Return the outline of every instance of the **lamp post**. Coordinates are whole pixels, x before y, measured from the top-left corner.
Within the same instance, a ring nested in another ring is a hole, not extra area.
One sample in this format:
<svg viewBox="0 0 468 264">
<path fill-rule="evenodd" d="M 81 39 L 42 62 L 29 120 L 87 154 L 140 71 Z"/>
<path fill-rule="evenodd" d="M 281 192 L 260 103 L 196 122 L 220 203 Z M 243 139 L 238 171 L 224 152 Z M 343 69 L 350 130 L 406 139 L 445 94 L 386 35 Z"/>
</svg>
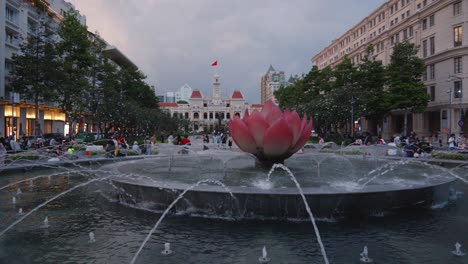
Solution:
<svg viewBox="0 0 468 264">
<path fill-rule="evenodd" d="M 453 103 L 452 96 L 452 90 L 450 87 L 447 91 L 447 92 L 449 95 L 449 102 L 450 106 L 449 111 L 449 137 L 452 133 L 452 114 L 453 108 L 452 101 Z"/>
<path fill-rule="evenodd" d="M 454 85 L 454 92 L 458 94 L 459 102 L 459 121 L 461 121 L 463 117 L 462 102 L 462 98 L 463 92 L 462 94 L 463 86 L 462 80 L 464 79 L 464 78 L 453 75 L 449 75 L 447 81 L 450 82 L 454 80 L 455 79 L 459 81 L 460 81 L 459 87 L 457 88 L 459 89 L 455 91 L 455 87 L 456 88 Z M 462 126 L 458 126 L 460 127 L 460 133 L 464 132 L 463 131 L 463 127 Z"/>
</svg>

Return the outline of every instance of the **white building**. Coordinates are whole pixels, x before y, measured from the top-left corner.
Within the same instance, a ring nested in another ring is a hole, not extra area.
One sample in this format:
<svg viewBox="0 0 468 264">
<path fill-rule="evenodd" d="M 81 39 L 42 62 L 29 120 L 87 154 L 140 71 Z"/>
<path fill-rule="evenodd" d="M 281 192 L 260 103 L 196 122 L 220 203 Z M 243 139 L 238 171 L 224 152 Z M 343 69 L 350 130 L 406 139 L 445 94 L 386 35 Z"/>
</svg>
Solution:
<svg viewBox="0 0 468 264">
<path fill-rule="evenodd" d="M 465 80 L 468 76 L 468 12 L 468 2 L 460 0 L 387 0 L 386 2 L 338 38 L 312 58 L 312 63 L 322 69 L 328 66 L 333 67 L 340 63 L 346 55 L 355 63 L 359 63 L 370 43 L 374 46 L 374 56 L 385 64 L 389 63 L 393 48 L 396 43 L 403 41 L 408 41 L 416 44 L 419 48 L 418 56 L 424 59 L 428 70 L 423 78 L 426 85 L 430 100 L 427 111 L 421 114 L 413 114 L 409 123 L 409 129 L 422 136 L 428 136 L 439 131 L 443 133 L 451 133 L 463 132 L 468 135 L 468 91 L 468 86 Z M 390 118 L 384 120 L 382 135 L 389 138 L 394 132 L 402 132 L 403 122 L 402 113 L 395 111 Z M 465 123 L 463 127 L 457 124 Z"/>
<path fill-rule="evenodd" d="M 245 100 L 242 94 L 239 90 L 235 90 L 229 98 L 223 98 L 221 95 L 221 89 L 220 76 L 215 74 L 212 89 L 212 97 L 204 96 L 200 90 L 193 90 L 188 100 L 189 104 L 178 104 L 175 102 L 171 102 L 159 103 L 161 109 L 167 111 L 173 116 L 177 116 L 190 120 L 190 130 L 201 131 L 210 131 L 217 128 L 226 126 L 231 118 L 235 115 L 241 116 L 242 118 L 247 108 L 250 112 L 255 109 L 260 110 L 264 106 L 261 104 L 246 104 Z"/>
</svg>

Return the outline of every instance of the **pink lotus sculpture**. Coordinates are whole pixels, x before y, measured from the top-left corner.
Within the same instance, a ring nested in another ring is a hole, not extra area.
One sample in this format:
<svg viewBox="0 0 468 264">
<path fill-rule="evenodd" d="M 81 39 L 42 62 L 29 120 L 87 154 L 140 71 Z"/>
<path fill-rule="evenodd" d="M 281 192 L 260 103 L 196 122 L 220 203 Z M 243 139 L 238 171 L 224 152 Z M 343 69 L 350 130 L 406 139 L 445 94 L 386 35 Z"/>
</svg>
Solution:
<svg viewBox="0 0 468 264">
<path fill-rule="evenodd" d="M 255 155 L 260 162 L 266 165 L 274 163 L 281 163 L 302 148 L 307 141 L 310 135 L 312 127 L 312 119 L 308 124 L 306 114 L 301 120 L 296 111 L 290 111 L 287 109 L 283 112 L 271 101 L 267 101 L 261 112 L 254 110 L 250 115 L 247 109 L 243 119 L 236 116 L 230 121 L 229 127 L 232 138 L 241 150 Z"/>
</svg>

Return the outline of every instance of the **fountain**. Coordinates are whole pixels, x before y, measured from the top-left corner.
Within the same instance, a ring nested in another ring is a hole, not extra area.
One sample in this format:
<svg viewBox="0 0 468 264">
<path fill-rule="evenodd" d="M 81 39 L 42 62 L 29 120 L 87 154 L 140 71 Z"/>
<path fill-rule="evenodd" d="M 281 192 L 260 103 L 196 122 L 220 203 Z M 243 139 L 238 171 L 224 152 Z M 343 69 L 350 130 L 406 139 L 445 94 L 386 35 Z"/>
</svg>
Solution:
<svg viewBox="0 0 468 264">
<path fill-rule="evenodd" d="M 95 238 L 95 234 L 93 232 L 89 232 L 89 238 L 88 242 L 91 243 L 95 243 L 96 242 Z"/>
<path fill-rule="evenodd" d="M 365 149 L 370 155 L 358 155 L 326 154 L 306 148 L 303 153 L 294 154 L 310 125 L 304 117 L 301 121 L 293 111 L 275 115 L 288 121 L 261 120 L 265 138 L 272 138 L 259 142 L 262 135 L 249 131 L 248 139 L 255 143 L 255 149 L 246 146 L 235 136 L 236 126 L 246 128 L 257 125 L 265 114 L 257 112 L 231 126 L 236 144 L 251 152 L 245 153 L 235 150 L 223 150 L 192 140 L 193 145 L 186 152 L 177 146 L 161 145 L 159 155 L 122 160 L 116 164 L 112 159 L 100 160 L 98 165 L 74 165 L 8 173 L 0 178 L 0 200 L 14 203 L 0 203 L 0 263 L 27 263 L 34 258 L 37 262 L 136 263 L 196 263 L 267 263 L 271 261 L 264 246 L 260 258 L 258 252 L 262 245 L 270 245 L 268 250 L 274 253 L 274 263 L 328 263 L 328 256 L 332 263 L 346 263 L 357 256 L 356 240 L 372 244 L 372 257 L 382 263 L 429 263 L 434 259 L 440 259 L 443 264 L 447 254 L 447 245 L 453 243 L 453 237 L 444 234 L 456 234 L 462 239 L 468 235 L 465 230 L 468 201 L 463 194 L 468 187 L 457 180 L 456 175 L 467 175 L 466 167 L 461 166 L 450 169 L 412 160 L 394 160 L 379 156 L 381 152 Z M 290 124 L 300 124 L 286 133 L 291 137 L 278 148 L 268 147 L 268 140 L 278 141 L 276 134 L 267 130 L 273 127 L 285 131 L 281 127 Z M 360 262 L 371 263 L 366 245 L 360 254 Z M 461 245 L 457 242 L 453 255 L 462 256 Z M 46 234 L 38 228 L 49 226 L 49 217 L 54 222 Z M 95 232 L 104 243 L 95 243 Z M 171 249 L 171 243 L 177 245 L 177 255 Z M 159 249 L 164 241 L 164 250 Z"/>
<path fill-rule="evenodd" d="M 461 244 L 457 242 L 456 242 L 454 246 L 455 246 L 455 250 L 451 252 L 456 256 L 459 256 L 460 257 L 465 255 L 465 253 L 461 251 Z"/>
<path fill-rule="evenodd" d="M 269 257 L 268 259 L 266 247 L 264 245 L 262 251 L 262 255 L 263 256 L 259 257 L 259 262 L 262 263 L 269 263 L 271 259 Z"/>
<path fill-rule="evenodd" d="M 364 263 L 372 263 L 373 261 L 372 259 L 368 257 L 368 250 L 367 246 L 364 246 L 363 250 L 360 254 L 360 261 Z"/>
<path fill-rule="evenodd" d="M 170 243 L 165 243 L 164 246 L 164 250 L 162 251 L 161 252 L 162 255 L 169 255 L 173 253 L 173 252 L 170 248 Z"/>
</svg>

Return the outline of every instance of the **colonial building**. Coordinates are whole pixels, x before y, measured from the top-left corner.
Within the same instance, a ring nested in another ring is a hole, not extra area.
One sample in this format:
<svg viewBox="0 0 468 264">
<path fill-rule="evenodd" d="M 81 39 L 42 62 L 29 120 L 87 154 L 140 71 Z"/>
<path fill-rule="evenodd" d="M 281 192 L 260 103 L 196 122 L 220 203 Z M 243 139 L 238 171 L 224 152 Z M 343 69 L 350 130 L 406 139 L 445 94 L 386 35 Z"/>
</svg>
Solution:
<svg viewBox="0 0 468 264">
<path fill-rule="evenodd" d="M 0 0 L 0 28 L 5 31 L 0 36 L 0 137 L 5 137 L 13 134 L 17 135 L 35 135 L 36 133 L 34 104 L 21 99 L 19 95 L 11 89 L 9 76 L 13 66 L 11 58 L 13 54 L 20 52 L 20 47 L 21 41 L 26 39 L 31 35 L 36 35 L 46 28 L 41 24 L 46 23 L 48 28 L 54 32 L 58 29 L 64 13 L 75 7 L 72 4 L 63 0 Z M 54 103 L 50 102 L 41 102 L 38 121 L 41 133 L 61 132 L 68 131 L 66 121 L 65 114 L 60 112 Z M 133 65 L 133 63 L 127 58 L 116 48 L 108 44 L 104 53 L 117 65 Z M 86 24 L 86 17 L 79 15 L 78 18 L 83 25 Z M 86 129 L 92 129 L 85 124 L 82 124 Z"/>
<path fill-rule="evenodd" d="M 247 108 L 250 112 L 255 109 L 260 110 L 264 106 L 261 104 L 247 104 L 241 91 L 235 90 L 229 98 L 223 98 L 221 95 L 221 84 L 219 75 L 215 75 L 212 88 L 212 95 L 205 97 L 200 90 L 193 90 L 187 104 L 178 104 L 174 102 L 170 103 L 159 103 L 159 105 L 163 110 L 167 111 L 173 116 L 177 116 L 190 120 L 190 130 L 199 131 L 210 131 L 217 128 L 226 126 L 231 118 L 235 115 L 241 116 L 242 118 Z"/>
<path fill-rule="evenodd" d="M 371 43 L 374 47 L 374 51 L 371 55 L 388 65 L 395 44 L 404 41 L 409 41 L 419 47 L 418 56 L 425 61 L 427 68 L 426 74 L 422 78 L 426 85 L 430 100 L 427 111 L 421 114 L 413 114 L 409 121 L 409 129 L 420 135 L 427 136 L 439 131 L 443 133 L 454 133 L 463 132 L 468 135 L 468 95 L 468 86 L 465 80 L 468 75 L 468 34 L 467 30 L 468 12 L 468 2 L 460 0 L 388 0 L 355 25 L 312 58 L 312 63 L 322 69 L 328 66 L 334 67 L 341 62 L 346 55 L 355 63 L 359 63 L 366 53 L 366 49 Z M 384 120 L 382 134 L 387 138 L 397 132 L 402 132 L 403 124 L 403 114 L 395 110 L 390 117 Z"/>
</svg>

